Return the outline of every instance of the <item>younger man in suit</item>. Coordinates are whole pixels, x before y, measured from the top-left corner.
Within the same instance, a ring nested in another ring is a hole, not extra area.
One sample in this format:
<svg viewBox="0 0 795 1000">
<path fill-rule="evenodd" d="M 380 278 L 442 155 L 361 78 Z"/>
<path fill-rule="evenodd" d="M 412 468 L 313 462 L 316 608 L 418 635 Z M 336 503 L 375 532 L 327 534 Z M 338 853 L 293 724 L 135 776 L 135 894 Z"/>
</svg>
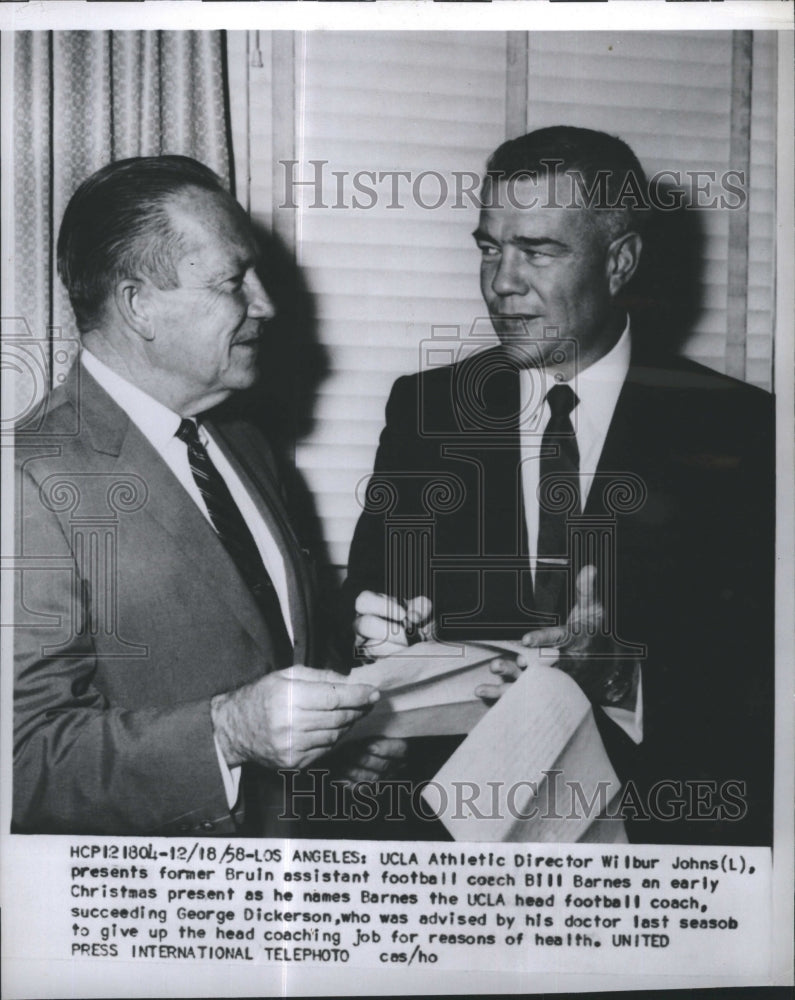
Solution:
<svg viewBox="0 0 795 1000">
<path fill-rule="evenodd" d="M 639 341 L 621 298 L 640 261 L 648 202 L 642 167 L 626 143 L 601 132 L 563 126 L 538 130 L 503 144 L 489 159 L 476 242 L 481 252 L 481 290 L 501 346 L 397 381 L 391 391 L 367 506 L 352 539 L 346 594 L 360 648 L 372 658 L 398 651 L 409 641 L 405 625 L 431 627 L 443 639 L 523 637 L 527 646 L 558 647 L 560 667 L 574 676 L 592 702 L 605 745 L 628 794 L 621 815 L 632 840 L 649 842 L 770 843 L 772 811 L 773 422 L 769 395 Z M 496 698 L 505 687 L 495 683 L 478 692 Z M 516 675 L 515 665 L 502 664 L 505 681 Z"/>
</svg>

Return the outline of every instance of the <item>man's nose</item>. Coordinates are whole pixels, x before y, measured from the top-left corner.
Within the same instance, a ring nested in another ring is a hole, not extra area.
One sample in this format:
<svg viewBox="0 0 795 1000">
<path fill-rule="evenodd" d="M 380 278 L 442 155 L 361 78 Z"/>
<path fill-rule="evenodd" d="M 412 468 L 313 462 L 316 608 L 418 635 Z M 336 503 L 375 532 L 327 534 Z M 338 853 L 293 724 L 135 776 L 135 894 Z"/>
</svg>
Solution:
<svg viewBox="0 0 795 1000">
<path fill-rule="evenodd" d="M 246 285 L 248 302 L 247 313 L 251 318 L 268 319 L 275 315 L 275 309 L 273 303 L 256 273 L 252 271 L 247 278 Z"/>
<path fill-rule="evenodd" d="M 495 294 L 501 297 L 507 297 L 513 295 L 526 295 L 530 288 L 522 263 L 521 254 L 514 252 L 513 248 L 506 248 L 501 255 L 492 280 L 492 288 Z"/>
</svg>

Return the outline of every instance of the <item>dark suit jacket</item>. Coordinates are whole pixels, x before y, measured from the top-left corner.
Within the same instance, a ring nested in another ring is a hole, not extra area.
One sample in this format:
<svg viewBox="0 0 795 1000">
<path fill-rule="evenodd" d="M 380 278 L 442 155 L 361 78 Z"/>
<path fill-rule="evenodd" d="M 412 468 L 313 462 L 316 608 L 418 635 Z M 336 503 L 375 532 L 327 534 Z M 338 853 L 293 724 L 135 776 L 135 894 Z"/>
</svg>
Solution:
<svg viewBox="0 0 795 1000">
<path fill-rule="evenodd" d="M 612 525 L 612 540 L 597 561 L 602 578 L 614 582 L 615 634 L 642 647 L 643 741 L 638 747 L 598 708 L 595 714 L 615 768 L 640 801 L 625 813 L 630 839 L 643 842 L 770 843 L 772 809 L 772 764 L 774 446 L 772 397 L 684 359 L 634 357 L 619 398 L 584 514 L 592 524 Z M 510 415 L 519 404 L 492 373 L 497 350 L 477 359 L 399 379 L 393 386 L 366 504 L 352 541 L 344 613 L 352 616 L 352 601 L 363 588 L 405 596 L 430 595 L 442 638 L 517 637 L 537 625 L 527 553 L 519 471 L 519 438 Z"/>
<path fill-rule="evenodd" d="M 19 831 L 55 833 L 155 834 L 227 834 L 236 832 L 241 815 L 230 816 L 217 759 L 210 716 L 210 698 L 287 665 L 276 661 L 267 628 L 231 558 L 182 486 L 135 424 L 77 363 L 64 384 L 50 395 L 45 418 L 35 433 L 18 432 L 16 447 L 16 553 L 21 571 L 17 572 L 15 646 L 14 824 Z M 309 664 L 313 659 L 311 593 L 307 560 L 288 524 L 269 450 L 260 435 L 238 420 L 212 427 L 257 505 L 284 557 L 296 643 L 293 662 Z M 279 793 L 275 777 L 259 768 L 253 779 L 257 797 L 272 794 L 271 810 L 265 805 L 260 832 L 278 832 L 272 821 Z"/>
</svg>

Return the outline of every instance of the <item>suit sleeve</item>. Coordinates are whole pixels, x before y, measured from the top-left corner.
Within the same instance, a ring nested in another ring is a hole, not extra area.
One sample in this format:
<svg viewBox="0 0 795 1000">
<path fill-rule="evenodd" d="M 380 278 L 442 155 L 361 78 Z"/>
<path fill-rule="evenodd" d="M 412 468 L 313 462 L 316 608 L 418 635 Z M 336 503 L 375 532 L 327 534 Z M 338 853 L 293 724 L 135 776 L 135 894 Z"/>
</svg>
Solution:
<svg viewBox="0 0 795 1000">
<path fill-rule="evenodd" d="M 736 406 L 736 426 L 730 426 L 731 413 L 724 416 L 728 428 L 719 446 L 699 453 L 700 462 L 681 467 L 682 482 L 687 484 L 688 516 L 681 534 L 667 533 L 665 554 L 656 566 L 654 585 L 646 588 L 648 627 L 637 634 L 648 643 L 648 657 L 643 667 L 644 741 L 635 749 L 603 725 L 603 739 L 620 773 L 633 779 L 643 792 L 643 802 L 658 813 L 653 839 L 658 842 L 768 844 L 771 837 L 773 755 L 773 576 L 774 479 L 772 399 L 742 393 Z"/>
<path fill-rule="evenodd" d="M 339 625 L 350 650 L 352 641 L 351 627 L 356 597 L 364 590 L 387 593 L 394 591 L 390 585 L 387 552 L 387 531 L 386 514 L 400 505 L 402 510 L 412 501 L 407 495 L 411 484 L 398 474 L 418 467 L 421 442 L 416 430 L 417 408 L 416 379 L 404 377 L 395 381 L 386 405 L 385 425 L 381 433 L 373 470 L 366 492 L 363 509 L 356 526 L 350 549 L 347 579 L 343 585 Z M 416 596 L 407 592 L 395 595 L 401 598 Z"/>
<path fill-rule="evenodd" d="M 88 608 L 93 598 L 88 582 L 80 577 L 71 547 L 55 514 L 36 502 L 27 504 L 17 517 L 21 532 L 31 542 L 17 577 L 15 620 L 14 828 L 20 832 L 128 834 L 206 833 L 220 820 L 230 821 L 213 738 L 209 699 L 167 707 L 128 710 L 110 705 L 95 682 L 103 636 L 95 634 Z M 28 477 L 25 489 L 34 497 L 38 487 Z"/>
</svg>

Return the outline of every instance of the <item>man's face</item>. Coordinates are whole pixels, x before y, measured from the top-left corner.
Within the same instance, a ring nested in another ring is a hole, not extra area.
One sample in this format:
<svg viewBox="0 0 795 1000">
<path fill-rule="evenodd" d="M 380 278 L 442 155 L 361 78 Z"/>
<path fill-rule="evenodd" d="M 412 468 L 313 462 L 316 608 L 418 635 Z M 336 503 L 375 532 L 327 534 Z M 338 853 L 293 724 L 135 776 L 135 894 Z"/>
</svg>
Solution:
<svg viewBox="0 0 795 1000">
<path fill-rule="evenodd" d="M 201 411 L 229 396 L 233 391 L 248 388 L 256 380 L 262 321 L 273 315 L 273 307 L 255 271 L 256 247 L 248 222 L 229 196 L 191 187 L 181 193 L 168 205 L 174 231 L 181 236 L 183 251 L 176 264 L 178 288 L 162 290 L 147 281 L 142 288 L 152 322 L 153 339 L 148 345 L 149 360 L 162 384 L 173 391 L 172 397 L 183 415 Z"/>
<path fill-rule="evenodd" d="M 576 366 L 580 370 L 606 353 L 617 339 L 609 275 L 609 240 L 585 208 L 555 207 L 548 197 L 546 180 L 521 179 L 511 182 L 499 182 L 496 190 L 486 191 L 486 200 L 495 207 L 483 207 L 475 237 L 481 252 L 481 289 L 496 333 L 504 345 L 515 344 L 519 350 L 536 344 L 542 358 L 549 363 L 557 342 L 568 340 L 576 342 Z M 564 368 L 570 376 L 574 359 L 569 351 Z"/>
</svg>

